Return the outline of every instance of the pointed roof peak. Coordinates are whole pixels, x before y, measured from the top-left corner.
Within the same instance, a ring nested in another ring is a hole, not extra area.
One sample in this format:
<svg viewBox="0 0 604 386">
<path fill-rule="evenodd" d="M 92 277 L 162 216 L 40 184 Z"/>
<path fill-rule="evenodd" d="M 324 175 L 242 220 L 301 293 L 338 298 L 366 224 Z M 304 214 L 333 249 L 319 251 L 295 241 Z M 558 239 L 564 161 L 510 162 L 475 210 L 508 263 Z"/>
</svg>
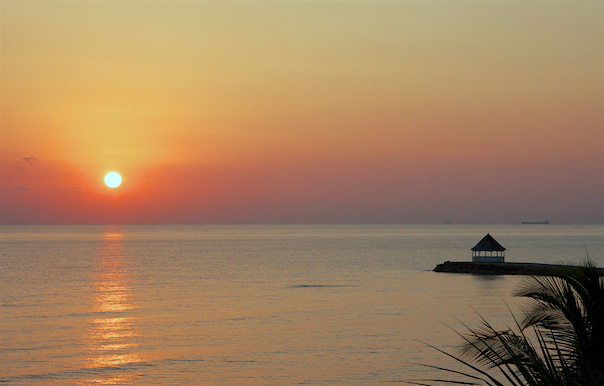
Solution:
<svg viewBox="0 0 604 386">
<path fill-rule="evenodd" d="M 487 235 L 470 250 L 475 251 L 504 251 L 507 249 L 500 245 L 488 232 Z"/>
</svg>

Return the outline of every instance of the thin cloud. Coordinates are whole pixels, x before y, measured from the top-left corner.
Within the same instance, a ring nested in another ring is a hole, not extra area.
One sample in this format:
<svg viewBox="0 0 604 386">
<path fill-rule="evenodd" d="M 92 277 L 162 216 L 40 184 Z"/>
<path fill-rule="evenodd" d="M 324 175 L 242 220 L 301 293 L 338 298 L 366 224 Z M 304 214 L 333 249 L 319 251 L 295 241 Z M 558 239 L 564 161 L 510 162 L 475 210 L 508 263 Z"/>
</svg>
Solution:
<svg viewBox="0 0 604 386">
<path fill-rule="evenodd" d="M 35 163 L 39 162 L 37 158 L 35 157 L 26 157 L 22 159 L 30 165 L 33 165 L 35 161 Z"/>
<path fill-rule="evenodd" d="M 25 186 L 18 186 L 16 187 L 15 188 L 15 189 L 22 192 L 27 192 L 31 190 Z"/>
</svg>

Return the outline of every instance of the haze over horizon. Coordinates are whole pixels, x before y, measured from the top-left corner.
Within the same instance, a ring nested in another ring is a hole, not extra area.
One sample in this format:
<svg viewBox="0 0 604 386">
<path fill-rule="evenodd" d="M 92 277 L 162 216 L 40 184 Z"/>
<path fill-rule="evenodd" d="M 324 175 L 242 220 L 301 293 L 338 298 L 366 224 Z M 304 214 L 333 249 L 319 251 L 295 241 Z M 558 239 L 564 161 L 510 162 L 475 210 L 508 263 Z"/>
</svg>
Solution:
<svg viewBox="0 0 604 386">
<path fill-rule="evenodd" d="M 333 223 L 476 224 L 510 224 L 548 219 L 553 224 L 604 224 L 604 3 L 596 1 L 341 1 L 83 1 L 79 2 L 0 0 L 0 224 L 168 224 Z M 113 170 L 123 177 L 121 185 L 113 189 L 104 185 L 104 176 Z"/>
</svg>

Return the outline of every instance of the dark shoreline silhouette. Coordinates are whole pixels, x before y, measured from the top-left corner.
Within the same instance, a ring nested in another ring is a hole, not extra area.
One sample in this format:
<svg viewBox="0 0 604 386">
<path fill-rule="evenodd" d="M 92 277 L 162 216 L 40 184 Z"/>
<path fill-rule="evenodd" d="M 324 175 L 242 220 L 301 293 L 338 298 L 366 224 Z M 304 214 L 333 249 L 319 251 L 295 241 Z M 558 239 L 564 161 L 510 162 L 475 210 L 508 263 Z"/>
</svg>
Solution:
<svg viewBox="0 0 604 386">
<path fill-rule="evenodd" d="M 438 264 L 433 271 L 435 272 L 458 273 L 465 273 L 487 275 L 553 275 L 561 272 L 576 269 L 580 267 L 558 264 L 517 263 L 503 262 L 455 262 L 447 261 L 442 264 Z M 604 268 L 597 268 L 599 275 L 604 275 Z"/>
</svg>

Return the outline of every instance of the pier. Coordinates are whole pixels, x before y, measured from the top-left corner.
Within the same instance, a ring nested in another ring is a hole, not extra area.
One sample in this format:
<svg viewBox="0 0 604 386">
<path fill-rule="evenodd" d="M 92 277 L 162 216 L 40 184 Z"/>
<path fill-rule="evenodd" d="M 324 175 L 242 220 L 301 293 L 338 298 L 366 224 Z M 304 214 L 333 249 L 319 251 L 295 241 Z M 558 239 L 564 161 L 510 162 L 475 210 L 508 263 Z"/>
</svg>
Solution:
<svg viewBox="0 0 604 386">
<path fill-rule="evenodd" d="M 442 264 L 438 264 L 433 271 L 436 272 L 459 273 L 464 273 L 486 275 L 540 275 L 551 276 L 574 269 L 578 269 L 580 267 L 557 264 L 518 263 L 502 262 L 455 262 L 447 261 Z M 598 273 L 604 277 L 604 268 L 598 268 Z"/>
</svg>

